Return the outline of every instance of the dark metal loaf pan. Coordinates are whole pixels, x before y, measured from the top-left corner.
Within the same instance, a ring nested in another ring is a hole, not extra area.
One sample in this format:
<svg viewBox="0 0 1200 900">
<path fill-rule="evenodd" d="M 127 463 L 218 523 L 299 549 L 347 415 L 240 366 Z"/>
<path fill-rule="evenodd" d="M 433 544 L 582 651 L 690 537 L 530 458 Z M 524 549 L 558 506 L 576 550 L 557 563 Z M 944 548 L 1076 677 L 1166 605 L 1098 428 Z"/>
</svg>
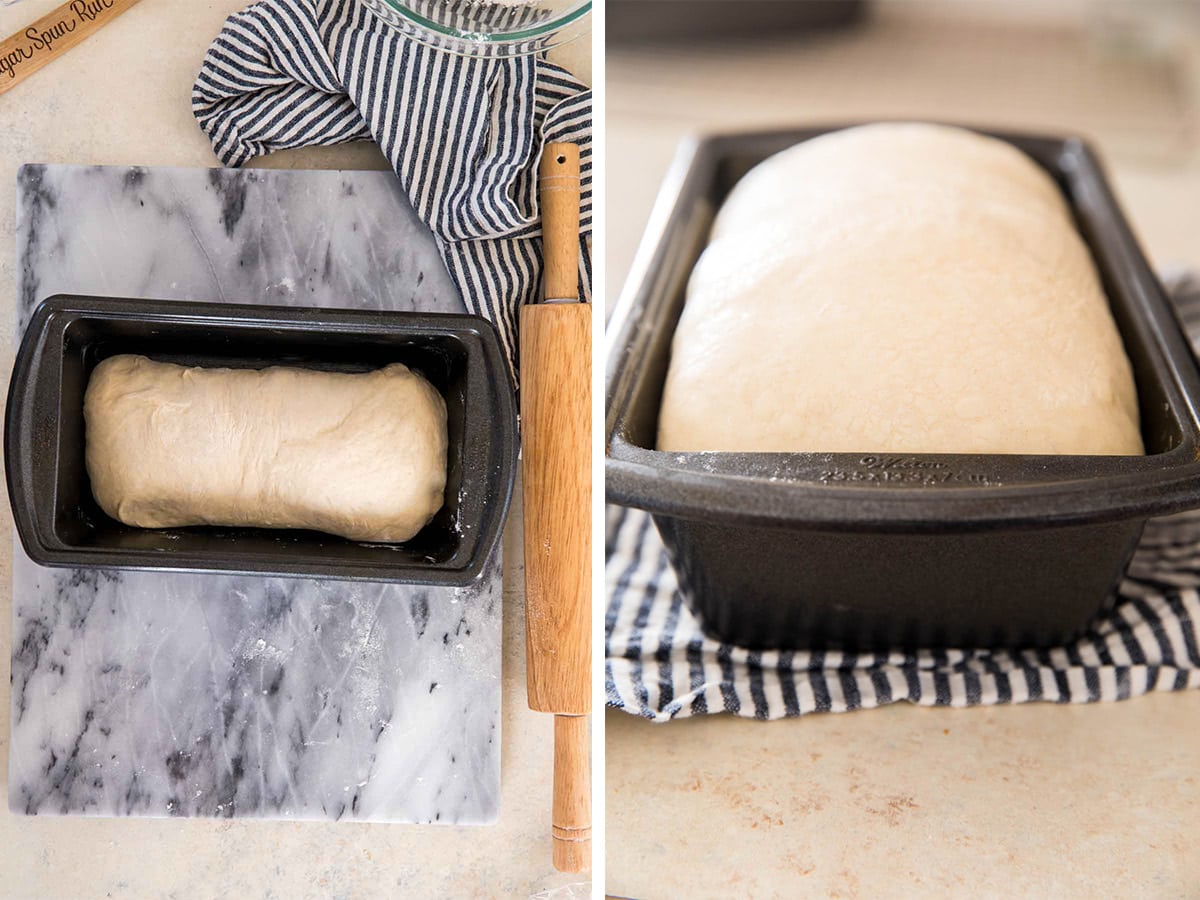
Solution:
<svg viewBox="0 0 1200 900">
<path fill-rule="evenodd" d="M 1068 640 L 1112 599 L 1147 518 L 1200 505 L 1200 372 L 1178 319 L 1131 234 L 1091 150 L 1079 139 L 993 134 L 1016 145 L 1049 171 L 1063 190 L 1097 265 L 1136 376 L 1146 457 L 772 453 L 666 453 L 655 450 L 658 412 L 672 338 L 692 268 L 704 247 L 715 212 L 735 182 L 752 166 L 788 146 L 834 129 L 815 128 L 706 138 L 684 146 L 670 171 L 627 286 L 609 329 L 606 411 L 606 490 L 609 501 L 651 511 L 692 609 L 712 637 L 748 647 L 875 649 L 962 646 L 1049 646 Z"/>
<path fill-rule="evenodd" d="M 515 407 L 510 379 L 494 328 L 483 318 L 461 315 L 339 310 L 66 296 L 46 300 L 34 312 L 18 352 L 9 391 L 5 428 L 7 480 L 17 531 L 29 557 L 41 565 L 230 572 L 463 586 L 478 579 L 499 538 L 511 495 L 517 453 Z M 360 543 L 313 531 L 214 527 L 143 529 L 129 527 L 103 514 L 94 500 L 84 462 L 83 396 L 91 372 L 100 360 L 124 352 L 185 365 L 263 368 L 272 365 L 292 365 L 336 371 L 366 371 L 399 361 L 424 374 L 445 398 L 448 412 L 448 478 L 445 506 L 419 534 L 404 544 Z"/>
</svg>

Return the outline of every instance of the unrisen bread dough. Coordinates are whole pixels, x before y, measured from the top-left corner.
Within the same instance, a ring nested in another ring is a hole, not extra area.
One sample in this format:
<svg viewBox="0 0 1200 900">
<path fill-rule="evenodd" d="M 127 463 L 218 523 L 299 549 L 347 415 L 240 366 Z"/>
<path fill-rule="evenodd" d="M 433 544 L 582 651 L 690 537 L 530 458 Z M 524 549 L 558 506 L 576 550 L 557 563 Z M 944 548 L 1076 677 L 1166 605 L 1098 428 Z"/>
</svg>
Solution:
<svg viewBox="0 0 1200 900">
<path fill-rule="evenodd" d="M 361 541 L 402 542 L 414 536 L 442 506 L 446 479 L 447 434 L 445 401 L 424 378 L 398 363 L 366 374 L 344 374 L 285 367 L 261 370 L 185 367 L 122 354 L 105 360 L 95 368 L 85 393 L 86 463 L 96 501 L 107 514 L 131 526 L 154 528 L 203 524 L 314 529 Z"/>
<path fill-rule="evenodd" d="M 1039 166 L 1009 144 L 959 129 L 919 124 L 882 124 L 849 129 L 804 142 L 766 160 L 738 183 L 716 218 L 711 241 L 695 267 L 674 342 L 660 415 L 658 447 L 664 450 L 1143 454 L 1134 378 L 1091 259 L 1054 182 Z"/>
</svg>

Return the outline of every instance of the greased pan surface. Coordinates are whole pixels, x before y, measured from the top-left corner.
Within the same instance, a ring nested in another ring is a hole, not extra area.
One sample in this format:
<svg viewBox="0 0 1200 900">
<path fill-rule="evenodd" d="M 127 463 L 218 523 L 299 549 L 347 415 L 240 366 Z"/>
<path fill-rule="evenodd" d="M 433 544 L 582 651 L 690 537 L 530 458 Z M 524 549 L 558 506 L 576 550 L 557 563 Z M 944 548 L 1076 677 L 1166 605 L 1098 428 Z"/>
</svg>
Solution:
<svg viewBox="0 0 1200 900">
<path fill-rule="evenodd" d="M 508 371 L 493 327 L 481 317 L 462 315 L 356 311 L 67 296 L 49 298 L 34 311 L 18 352 L 10 385 L 5 427 L 5 454 L 9 492 L 18 533 L 29 557 L 42 565 L 231 572 L 462 586 L 475 582 L 498 541 L 511 494 L 517 452 L 515 405 Z M 138 530 L 107 517 L 94 502 L 84 462 L 83 394 L 91 371 L 102 358 L 130 352 L 184 365 L 263 368 L 272 365 L 290 365 L 337 371 L 365 371 L 399 361 L 423 373 L 444 396 L 448 413 L 448 477 L 445 506 L 417 536 L 403 544 L 360 543 L 312 531 L 210 527 Z"/>
<path fill-rule="evenodd" d="M 871 648 L 1058 643 L 1079 630 L 1112 597 L 1147 517 L 1200 506 L 1200 372 L 1177 317 L 1128 229 L 1093 152 L 1080 139 L 989 133 L 1022 149 L 1051 174 L 1063 191 L 1098 268 L 1136 377 L 1146 457 L 979 455 L 664 453 L 654 449 L 658 412 L 674 329 L 683 305 L 687 278 L 705 243 L 715 212 L 737 179 L 765 157 L 834 127 L 703 138 L 683 147 L 665 183 L 624 294 L 609 328 L 606 404 L 606 490 L 609 501 L 651 510 L 689 602 L 712 636 L 748 646 Z"/>
</svg>

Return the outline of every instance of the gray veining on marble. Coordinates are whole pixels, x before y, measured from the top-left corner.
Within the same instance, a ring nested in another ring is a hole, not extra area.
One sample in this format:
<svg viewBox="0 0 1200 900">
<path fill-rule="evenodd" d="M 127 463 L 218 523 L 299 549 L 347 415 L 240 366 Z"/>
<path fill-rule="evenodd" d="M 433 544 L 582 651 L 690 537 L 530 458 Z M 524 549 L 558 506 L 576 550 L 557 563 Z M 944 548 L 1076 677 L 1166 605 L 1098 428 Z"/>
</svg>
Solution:
<svg viewBox="0 0 1200 900">
<path fill-rule="evenodd" d="M 12 691 L 9 802 L 15 812 L 48 814 L 252 816 L 458 823 L 490 823 L 499 811 L 501 590 L 499 556 L 476 588 L 465 590 L 298 579 L 42 568 L 31 563 L 18 546 L 14 556 Z M 18 183 L 18 317 L 22 327 L 36 302 L 57 292 L 381 309 L 464 310 L 428 234 L 410 210 L 391 173 L 354 173 L 26 166 Z"/>
</svg>

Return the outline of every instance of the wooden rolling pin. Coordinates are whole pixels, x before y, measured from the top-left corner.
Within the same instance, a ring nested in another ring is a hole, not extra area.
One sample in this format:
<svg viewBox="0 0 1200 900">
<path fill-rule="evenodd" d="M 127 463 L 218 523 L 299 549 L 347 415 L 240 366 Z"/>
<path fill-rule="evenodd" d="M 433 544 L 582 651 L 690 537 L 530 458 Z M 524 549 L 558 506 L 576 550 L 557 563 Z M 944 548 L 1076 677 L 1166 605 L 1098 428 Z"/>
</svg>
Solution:
<svg viewBox="0 0 1200 900">
<path fill-rule="evenodd" d="M 529 704 L 534 710 L 554 713 L 553 862 L 559 871 L 578 872 L 590 867 L 591 834 L 590 771 L 588 732 L 591 692 L 591 309 L 578 298 L 580 193 L 579 148 L 573 144 L 547 144 L 539 169 L 544 264 L 543 303 L 523 306 L 520 317 L 521 398 L 526 602 L 527 678 Z"/>
<path fill-rule="evenodd" d="M 0 94 L 5 93 L 28 76 L 81 42 L 135 4 L 139 0 L 70 0 L 0 43 Z"/>
</svg>

